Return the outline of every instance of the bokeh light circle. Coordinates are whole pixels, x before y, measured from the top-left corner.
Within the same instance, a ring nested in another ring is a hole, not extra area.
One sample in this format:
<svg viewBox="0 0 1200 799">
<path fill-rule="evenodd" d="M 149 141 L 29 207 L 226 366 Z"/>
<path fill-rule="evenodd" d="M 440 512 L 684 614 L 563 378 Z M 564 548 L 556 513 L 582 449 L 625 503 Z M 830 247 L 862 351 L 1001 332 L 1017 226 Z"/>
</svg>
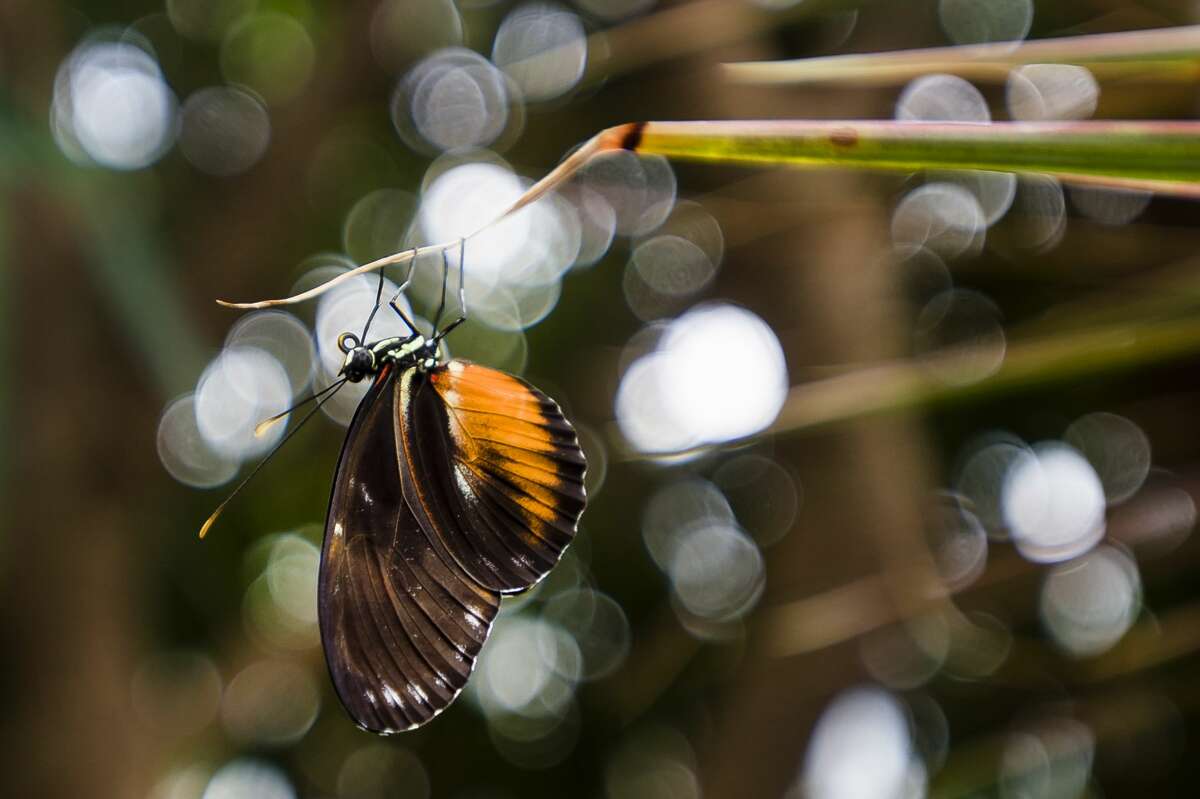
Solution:
<svg viewBox="0 0 1200 799">
<path fill-rule="evenodd" d="M 780 540 L 791 528 L 797 516 L 801 501 L 800 487 L 795 477 L 787 467 L 774 459 L 754 454 L 745 454 L 733 458 L 720 466 L 713 475 L 713 482 L 723 492 L 741 527 L 761 546 L 767 546 Z"/>
<path fill-rule="evenodd" d="M 230 761 L 215 772 L 204 791 L 202 799 L 296 799 L 296 791 L 282 770 L 264 760 L 245 757 Z"/>
<path fill-rule="evenodd" d="M 1008 78 L 1006 100 L 1010 116 L 1015 120 L 1030 121 L 1074 120 L 1092 117 L 1097 107 L 1100 94 L 1099 84 L 1089 70 L 1083 67 L 1066 64 L 1029 64 L 1014 69 Z"/>
<path fill-rule="evenodd" d="M 495 722 L 511 715 L 533 718 L 561 719 L 567 712 L 574 695 L 574 681 L 563 675 L 571 673 L 568 663 L 551 659 L 559 656 L 572 657 L 573 653 L 554 647 L 547 647 L 542 642 L 555 633 L 548 622 L 520 615 L 501 617 L 494 625 L 491 636 L 479 658 L 473 689 L 488 719 Z"/>
<path fill-rule="evenodd" d="M 1053 562 L 1072 558 L 1088 550 L 1102 538 L 1105 530 L 1105 497 L 1102 484 L 1094 468 L 1078 451 L 1060 441 L 1037 446 L 1032 452 L 1023 454 L 1011 463 L 1004 479 L 1002 501 L 1004 516 L 1016 546 L 1025 557 L 1038 562 Z"/>
<path fill-rule="evenodd" d="M 316 720 L 319 710 L 319 694 L 316 682 L 311 673 L 299 664 L 283 660 L 264 660 L 249 665 L 233 677 L 225 693 L 221 710 L 222 723 L 231 737 L 246 744 L 281 746 L 293 743 L 305 735 Z"/>
<path fill-rule="evenodd" d="M 1034 16 L 1034 0 L 939 0 L 938 15 L 943 28 L 953 42 L 960 45 L 1007 41 L 1018 42 L 1028 35 Z"/>
<path fill-rule="evenodd" d="M 283 105 L 297 97 L 307 85 L 316 62 L 315 44 L 302 22 L 287 14 L 267 11 L 242 17 L 232 28 L 222 43 L 220 57 L 221 71 L 229 82 L 250 87 L 270 105 Z"/>
<path fill-rule="evenodd" d="M 260 160 L 267 150 L 271 134 L 270 120 L 266 109 L 258 98 L 240 89 L 229 87 L 208 87 L 193 93 L 183 104 L 181 116 L 180 148 L 185 158 L 201 171 L 221 177 L 227 177 L 245 172 Z"/>
<path fill-rule="evenodd" d="M 173 401 L 167 406 L 160 418 L 157 434 L 157 447 L 160 460 L 169 473 L 180 482 L 196 488 L 210 488 L 226 483 L 236 475 L 239 465 L 239 460 L 221 453 L 211 446 L 201 433 L 197 423 L 194 394 L 188 394 Z"/>
<path fill-rule="evenodd" d="M 1057 644 L 1066 651 L 1076 656 L 1093 656 L 1108 650 L 1129 630 L 1141 609 L 1141 582 L 1136 563 L 1122 550 L 1109 546 L 1101 546 L 1080 558 L 1060 565 L 1048 574 L 1043 585 L 1040 600 L 1040 612 L 1043 624 Z"/>
<path fill-rule="evenodd" d="M 910 83 L 902 93 L 897 103 L 895 117 L 903 121 L 989 122 L 991 117 L 986 100 L 975 86 L 963 79 L 952 75 L 936 74 L 921 77 Z"/>
<path fill-rule="evenodd" d="M 782 349 L 772 330 L 751 311 L 727 304 L 709 304 L 696 307 L 670 324 L 655 351 L 637 360 L 625 373 L 616 396 L 616 415 L 623 434 L 638 449 L 648 452 L 680 451 L 703 444 L 730 441 L 758 432 L 772 423 L 782 407 L 788 387 L 786 366 Z"/>
<path fill-rule="evenodd" d="M 1076 797 L 1085 795 L 1089 789 L 1092 766 L 1095 758 L 1096 736 L 1086 724 L 1073 718 L 1051 716 L 1037 721 L 1011 734 L 1005 742 L 1000 756 L 998 786 L 998 799 L 1026 799 L 1030 797 Z"/>
<path fill-rule="evenodd" d="M 465 251 L 464 271 L 468 306 L 472 318 L 501 330 L 521 330 L 544 320 L 560 298 L 562 276 L 576 261 L 583 237 L 579 217 L 573 206 L 558 194 L 550 194 L 470 239 L 463 250 L 452 248 L 448 253 L 451 270 L 449 283 L 451 295 L 457 297 L 459 260 Z M 529 185 L 506 165 L 492 161 L 467 161 L 433 173 L 424 192 L 419 216 L 421 237 L 432 242 L 454 241 L 474 233 L 496 219 L 520 197 Z M 418 265 L 413 289 L 428 305 L 434 305 L 441 286 L 442 266 L 440 258 L 423 260 Z"/>
<path fill-rule="evenodd" d="M 643 512 L 642 531 L 644 542 L 651 557 L 662 570 L 668 569 L 676 548 L 680 531 L 693 526 L 701 526 L 717 523 L 734 524 L 736 520 L 729 503 L 719 488 L 703 478 L 690 477 L 663 484 L 652 494 Z"/>
<path fill-rule="evenodd" d="M 1114 189 L 1103 187 L 1073 185 L 1069 187 L 1071 203 L 1079 212 L 1090 219 L 1105 225 L 1116 226 L 1127 224 L 1138 218 L 1148 207 L 1154 196 L 1152 192 L 1139 190 Z"/>
<path fill-rule="evenodd" d="M 1020 177 L 1013 205 L 1003 225 L 1010 230 L 1017 246 L 1026 250 L 1045 251 L 1056 245 L 1066 230 L 1066 205 L 1064 193 L 1060 182 L 1051 176 L 1027 174 Z"/>
<path fill-rule="evenodd" d="M 606 594 L 587 588 L 577 588 L 563 591 L 549 598 L 543 608 L 542 617 L 557 629 L 567 632 L 574 640 L 581 664 L 566 664 L 574 669 L 573 679 L 596 680 L 610 675 L 620 667 L 628 653 L 632 637 L 628 621 L 622 607 Z M 565 667 L 563 656 L 559 655 L 555 660 L 560 671 Z"/>
<path fill-rule="evenodd" d="M 411 193 L 398 189 L 380 189 L 369 193 L 359 199 L 347 214 L 343 229 L 343 247 L 355 263 L 366 263 L 402 250 L 415 217 L 418 203 Z"/>
<path fill-rule="evenodd" d="M 963 498 L 952 494 L 946 494 L 939 497 L 929 515 L 926 528 L 928 542 L 940 575 L 947 586 L 954 589 L 959 589 L 969 585 L 982 574 L 986 566 L 988 551 L 988 536 L 983 524 L 967 505 Z"/>
<path fill-rule="evenodd" d="M 980 293 L 964 289 L 951 289 L 932 298 L 919 313 L 914 330 L 914 350 L 920 354 L 935 356 L 951 356 L 934 358 L 926 362 L 926 368 L 945 382 L 955 384 L 968 384 L 982 379 L 996 372 L 1003 363 L 1007 349 L 1007 341 L 998 306 L 988 298 Z"/>
<path fill-rule="evenodd" d="M 80 44 L 68 57 L 59 70 L 55 81 L 51 115 L 52 129 L 59 145 L 69 157 L 79 161 L 88 160 L 112 169 L 131 170 L 143 168 L 157 161 L 172 145 L 178 130 L 175 96 L 165 81 L 154 56 L 132 43 L 95 38 Z"/>
<path fill-rule="evenodd" d="M 1101 412 L 1085 415 L 1071 424 L 1064 436 L 1064 441 L 1082 454 L 1097 472 L 1109 504 L 1116 504 L 1127 500 L 1140 489 L 1149 475 L 1151 464 L 1151 449 L 1149 440 L 1144 431 L 1130 420 L 1115 414 Z"/>
<path fill-rule="evenodd" d="M 299 394 L 308 384 L 315 372 L 316 350 L 311 334 L 301 321 L 289 313 L 273 310 L 252 312 L 241 318 L 231 329 L 226 338 L 226 347 L 252 347 L 270 354 L 283 368 L 287 375 L 293 397 Z"/>
<path fill-rule="evenodd" d="M 923 247 L 946 259 L 950 259 L 977 253 L 981 250 L 986 232 L 987 218 L 977 196 L 959 184 L 942 182 L 926 184 L 912 191 L 901 200 L 893 214 L 891 229 L 893 242 L 900 247 Z"/>
<path fill-rule="evenodd" d="M 493 46 L 492 61 L 513 79 L 528 102 L 539 102 L 553 99 L 570 91 L 582 77 L 587 55 L 587 45 L 583 24 L 576 15 L 561 7 L 542 3 L 520 5 L 506 16 L 496 33 Z"/>
<path fill-rule="evenodd" d="M 757 546 L 740 529 L 728 524 L 693 525 L 682 530 L 675 544 L 667 570 L 672 586 L 673 596 L 687 613 L 704 620 L 716 622 L 726 622 L 742 617 L 753 608 L 761 594 L 765 583 L 764 562 Z"/>
<path fill-rule="evenodd" d="M 957 476 L 957 490 L 970 501 L 973 512 L 993 537 L 1006 537 L 1007 533 L 1003 502 L 1004 479 L 1013 464 L 1031 453 L 1030 446 L 1014 436 L 1002 433 L 993 433 L 982 437 L 968 447 Z"/>
<path fill-rule="evenodd" d="M 660 156 L 639 156 L 623 150 L 599 155 L 592 158 L 576 177 L 578 182 L 604 199 L 616 214 L 615 229 L 618 234 L 633 236 L 643 235 L 656 229 L 666 221 L 674 207 L 677 193 L 677 184 L 672 167 L 666 159 Z"/>
<path fill-rule="evenodd" d="M 419 152 L 459 151 L 491 145 L 504 133 L 509 121 L 509 90 L 505 76 L 489 61 L 473 51 L 459 47 L 450 47 L 436 52 L 415 65 L 398 85 L 392 100 L 392 117 L 394 125 L 406 144 Z"/>
<path fill-rule="evenodd" d="M 913 755 L 911 736 L 906 711 L 891 694 L 873 686 L 849 689 L 836 697 L 822 715 L 812 734 L 802 772 L 803 796 L 813 799 L 863 799 L 870 797 L 902 799 Z"/>
<path fill-rule="evenodd" d="M 293 394 L 287 371 L 274 356 L 256 347 L 239 345 L 225 348 L 201 375 L 195 394 L 195 409 L 198 429 L 208 446 L 224 457 L 241 460 L 259 455 L 269 450 L 283 435 L 286 425 L 278 424 L 268 429 L 260 436 L 255 434 L 255 428 L 261 421 L 286 410 Z"/>
</svg>

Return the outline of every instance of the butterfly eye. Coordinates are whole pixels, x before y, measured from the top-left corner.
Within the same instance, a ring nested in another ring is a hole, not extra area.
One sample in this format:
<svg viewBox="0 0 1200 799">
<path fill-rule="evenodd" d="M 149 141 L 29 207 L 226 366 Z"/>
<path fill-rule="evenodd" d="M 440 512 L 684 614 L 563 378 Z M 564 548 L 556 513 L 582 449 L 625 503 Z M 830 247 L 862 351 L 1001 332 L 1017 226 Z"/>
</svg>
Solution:
<svg viewBox="0 0 1200 799">
<path fill-rule="evenodd" d="M 347 354 L 356 347 L 360 346 L 360 342 L 357 336 L 349 332 L 345 332 L 340 335 L 338 339 L 338 347 L 342 352 Z"/>
</svg>

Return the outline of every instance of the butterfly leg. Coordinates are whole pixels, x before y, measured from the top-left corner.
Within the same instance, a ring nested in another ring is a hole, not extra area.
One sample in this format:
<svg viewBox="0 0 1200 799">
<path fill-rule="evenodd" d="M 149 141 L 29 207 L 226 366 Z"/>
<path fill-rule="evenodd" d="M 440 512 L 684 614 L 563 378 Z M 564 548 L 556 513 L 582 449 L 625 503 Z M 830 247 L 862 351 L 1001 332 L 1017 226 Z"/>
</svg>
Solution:
<svg viewBox="0 0 1200 799">
<path fill-rule="evenodd" d="M 434 338 L 437 339 L 437 333 L 441 318 L 445 308 L 449 269 L 450 268 L 447 251 L 444 248 L 441 253 L 443 271 L 439 303 L 434 319 L 433 328 Z"/>
<path fill-rule="evenodd" d="M 365 323 L 362 333 L 359 338 L 359 342 L 365 342 L 371 324 L 376 315 L 381 304 L 382 292 L 385 280 L 386 267 L 379 269 L 379 279 L 375 298 L 372 310 Z"/>
<path fill-rule="evenodd" d="M 435 326 L 433 341 L 439 341 L 467 319 L 468 314 L 465 293 L 465 237 L 460 242 L 459 277 L 458 291 L 460 306 L 460 316 L 439 332 Z M 444 268 L 442 292 L 442 301 L 444 305 L 446 287 L 446 276 L 449 270 L 449 263 L 444 261 Z M 439 308 L 439 319 L 441 313 Z M 445 250 L 443 254 L 445 259 Z"/>
<path fill-rule="evenodd" d="M 410 261 L 408 273 L 405 279 L 390 299 L 388 304 L 406 325 L 414 336 L 419 335 L 419 332 L 413 323 L 402 309 L 397 305 L 397 301 L 403 293 L 410 285 L 412 281 L 416 263 L 416 258 L 417 248 L 413 249 L 414 256 Z"/>
</svg>

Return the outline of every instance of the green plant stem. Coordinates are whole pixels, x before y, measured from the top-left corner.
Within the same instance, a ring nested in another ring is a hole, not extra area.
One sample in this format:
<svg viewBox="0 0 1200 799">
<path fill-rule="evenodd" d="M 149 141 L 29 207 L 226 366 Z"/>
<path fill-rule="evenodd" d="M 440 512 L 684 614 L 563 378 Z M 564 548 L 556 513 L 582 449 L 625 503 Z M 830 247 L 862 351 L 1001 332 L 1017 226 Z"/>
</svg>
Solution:
<svg viewBox="0 0 1200 799">
<path fill-rule="evenodd" d="M 882 121 L 761 121 L 653 122 L 646 125 L 637 148 L 638 152 L 706 162 L 853 167 L 910 171 L 932 168 L 1046 173 L 1066 178 L 1077 176 L 1188 183 L 1200 181 L 1200 123 L 1185 121 L 1021 123 L 921 123 Z"/>
</svg>

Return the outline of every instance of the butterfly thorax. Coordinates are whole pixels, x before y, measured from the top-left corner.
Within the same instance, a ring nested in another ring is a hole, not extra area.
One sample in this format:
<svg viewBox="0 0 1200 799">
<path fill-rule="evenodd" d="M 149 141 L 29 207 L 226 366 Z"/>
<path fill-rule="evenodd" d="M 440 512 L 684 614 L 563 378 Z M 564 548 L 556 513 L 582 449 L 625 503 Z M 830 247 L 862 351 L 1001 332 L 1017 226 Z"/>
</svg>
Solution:
<svg viewBox="0 0 1200 799">
<path fill-rule="evenodd" d="M 393 365 L 399 370 L 415 367 L 423 371 L 434 368 L 438 364 L 437 342 L 419 335 L 408 337 L 390 337 L 368 344 L 361 344 L 353 334 L 343 334 L 339 339 L 339 347 L 347 354 L 340 373 L 349 381 L 356 383 L 369 376 L 376 375 L 385 365 Z"/>
</svg>

